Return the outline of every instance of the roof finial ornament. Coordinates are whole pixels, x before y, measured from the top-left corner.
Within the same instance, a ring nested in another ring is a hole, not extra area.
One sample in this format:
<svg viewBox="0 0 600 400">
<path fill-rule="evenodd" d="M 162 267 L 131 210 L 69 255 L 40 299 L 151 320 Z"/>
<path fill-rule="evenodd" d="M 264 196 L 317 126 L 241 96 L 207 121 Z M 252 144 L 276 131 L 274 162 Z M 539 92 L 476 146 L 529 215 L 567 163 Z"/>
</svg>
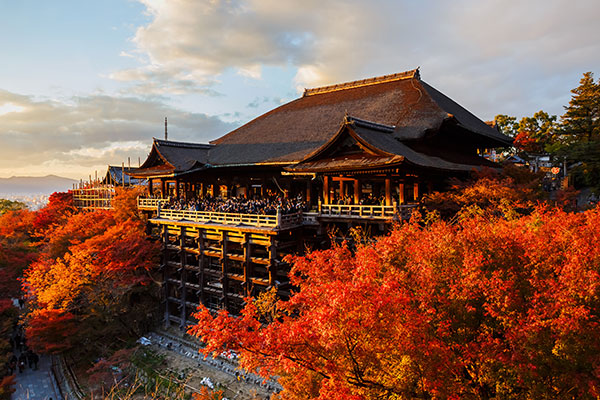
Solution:
<svg viewBox="0 0 600 400">
<path fill-rule="evenodd" d="M 354 124 L 354 120 L 349 114 L 347 109 L 346 108 L 343 121 L 343 125 Z"/>
<path fill-rule="evenodd" d="M 168 140 L 167 122 L 167 117 L 165 117 L 165 140 Z"/>
</svg>

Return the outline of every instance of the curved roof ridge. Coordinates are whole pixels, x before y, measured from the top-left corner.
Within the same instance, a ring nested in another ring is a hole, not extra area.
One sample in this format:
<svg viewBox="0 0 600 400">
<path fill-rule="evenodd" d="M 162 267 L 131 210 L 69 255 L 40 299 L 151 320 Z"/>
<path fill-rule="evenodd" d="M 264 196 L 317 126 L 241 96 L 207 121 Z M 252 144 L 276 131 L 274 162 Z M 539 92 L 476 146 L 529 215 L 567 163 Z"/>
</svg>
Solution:
<svg viewBox="0 0 600 400">
<path fill-rule="evenodd" d="M 303 97 L 335 91 L 342 90 L 388 82 L 404 79 L 411 79 L 413 78 L 420 79 L 419 67 L 408 71 L 392 74 L 359 80 L 336 84 L 313 88 L 304 90 Z"/>
<path fill-rule="evenodd" d="M 154 142 L 159 145 L 162 145 L 174 147 L 188 148 L 205 149 L 209 149 L 215 146 L 212 144 L 200 143 L 184 142 L 180 142 L 168 140 L 154 138 Z"/>
</svg>

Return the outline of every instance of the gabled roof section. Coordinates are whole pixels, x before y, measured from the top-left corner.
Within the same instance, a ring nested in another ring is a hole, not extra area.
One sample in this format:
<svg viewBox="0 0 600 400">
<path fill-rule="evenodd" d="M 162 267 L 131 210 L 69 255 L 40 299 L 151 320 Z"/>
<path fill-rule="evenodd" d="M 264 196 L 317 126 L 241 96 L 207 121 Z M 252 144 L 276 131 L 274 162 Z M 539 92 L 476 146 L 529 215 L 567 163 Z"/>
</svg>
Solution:
<svg viewBox="0 0 600 400">
<path fill-rule="evenodd" d="M 394 136 L 401 140 L 421 140 L 430 133 L 439 131 L 447 121 L 459 124 L 461 128 L 480 139 L 478 143 L 490 148 L 504 146 L 511 140 L 498 133 L 460 106 L 422 81 L 418 69 L 401 73 L 306 90 L 303 96 L 262 115 L 211 143 L 216 145 L 210 152 L 209 163 L 215 166 L 265 164 L 289 165 L 300 161 L 329 141 L 339 128 L 339 123 L 347 113 L 358 119 L 395 127 Z"/>
<path fill-rule="evenodd" d="M 481 157 L 464 155 L 460 162 L 453 162 L 440 157 L 424 154 L 416 151 L 400 141 L 395 135 L 396 130 L 394 126 L 383 125 L 359 119 L 354 117 L 346 116 L 337 133 L 327 142 L 306 157 L 300 162 L 284 169 L 295 172 L 320 172 L 365 169 L 388 167 L 395 165 L 404 164 L 440 170 L 459 171 L 470 171 L 484 166 L 491 167 L 497 166 Z M 363 151 L 360 153 L 335 155 L 335 149 L 348 138 L 352 138 Z"/>
<path fill-rule="evenodd" d="M 420 83 L 432 100 L 447 114 L 448 118 L 453 119 L 458 122 L 458 125 L 471 132 L 486 138 L 490 141 L 490 147 L 499 147 L 512 146 L 513 139 L 503 134 L 496 128 L 483 121 L 463 107 L 445 95 L 421 80 Z"/>
<path fill-rule="evenodd" d="M 184 142 L 178 142 L 158 139 L 154 138 L 152 148 L 148 157 L 140 167 L 134 172 L 128 175 L 139 177 L 166 176 L 173 176 L 190 171 L 204 168 L 208 161 L 208 152 L 214 145 Z"/>
<path fill-rule="evenodd" d="M 123 185 L 123 180 L 125 180 L 125 185 L 142 185 L 145 183 L 145 179 L 135 178 L 129 175 L 136 172 L 137 168 L 133 167 L 113 166 L 109 165 L 105 176 L 102 183 L 107 184 Z"/>
</svg>

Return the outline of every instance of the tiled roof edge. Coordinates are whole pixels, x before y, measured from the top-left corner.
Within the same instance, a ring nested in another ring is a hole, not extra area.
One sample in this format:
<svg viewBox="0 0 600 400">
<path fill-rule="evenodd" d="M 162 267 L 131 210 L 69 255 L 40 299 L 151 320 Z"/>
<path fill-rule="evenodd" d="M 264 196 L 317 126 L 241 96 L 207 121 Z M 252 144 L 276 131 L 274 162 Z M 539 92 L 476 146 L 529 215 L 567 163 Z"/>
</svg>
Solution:
<svg viewBox="0 0 600 400">
<path fill-rule="evenodd" d="M 319 94 L 349 89 L 394 81 L 405 79 L 420 78 L 419 68 L 416 69 L 398 73 L 386 75 L 354 81 L 315 88 L 305 89 L 303 97 Z"/>
<path fill-rule="evenodd" d="M 345 123 L 354 124 L 363 127 L 381 131 L 384 132 L 391 133 L 395 131 L 395 126 L 381 124 L 366 120 L 347 115 L 345 118 Z"/>
</svg>

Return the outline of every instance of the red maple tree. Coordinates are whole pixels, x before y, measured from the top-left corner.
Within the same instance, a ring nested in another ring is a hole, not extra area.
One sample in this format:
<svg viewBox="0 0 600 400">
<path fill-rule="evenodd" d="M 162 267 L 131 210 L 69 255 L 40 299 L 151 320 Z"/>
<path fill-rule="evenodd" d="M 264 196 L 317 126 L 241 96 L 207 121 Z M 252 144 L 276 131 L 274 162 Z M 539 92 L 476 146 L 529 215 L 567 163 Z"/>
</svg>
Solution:
<svg viewBox="0 0 600 400">
<path fill-rule="evenodd" d="M 486 399 L 495 398 L 595 398 L 600 395 L 600 257 L 599 209 L 578 214 L 538 209 L 528 216 L 513 218 L 470 216 L 454 223 L 435 221 L 425 225 L 421 222 L 402 225 L 372 246 L 361 246 L 355 253 L 343 246 L 294 258 L 291 276 L 297 290 L 288 301 L 277 301 L 267 294 L 256 300 L 249 299 L 240 316 L 232 316 L 223 311 L 216 316 L 202 306 L 196 315 L 199 323 L 189 330 L 207 343 L 203 353 L 238 352 L 241 366 L 265 377 L 277 376 L 284 389 L 278 396 L 282 399 L 466 398 Z"/>
</svg>

